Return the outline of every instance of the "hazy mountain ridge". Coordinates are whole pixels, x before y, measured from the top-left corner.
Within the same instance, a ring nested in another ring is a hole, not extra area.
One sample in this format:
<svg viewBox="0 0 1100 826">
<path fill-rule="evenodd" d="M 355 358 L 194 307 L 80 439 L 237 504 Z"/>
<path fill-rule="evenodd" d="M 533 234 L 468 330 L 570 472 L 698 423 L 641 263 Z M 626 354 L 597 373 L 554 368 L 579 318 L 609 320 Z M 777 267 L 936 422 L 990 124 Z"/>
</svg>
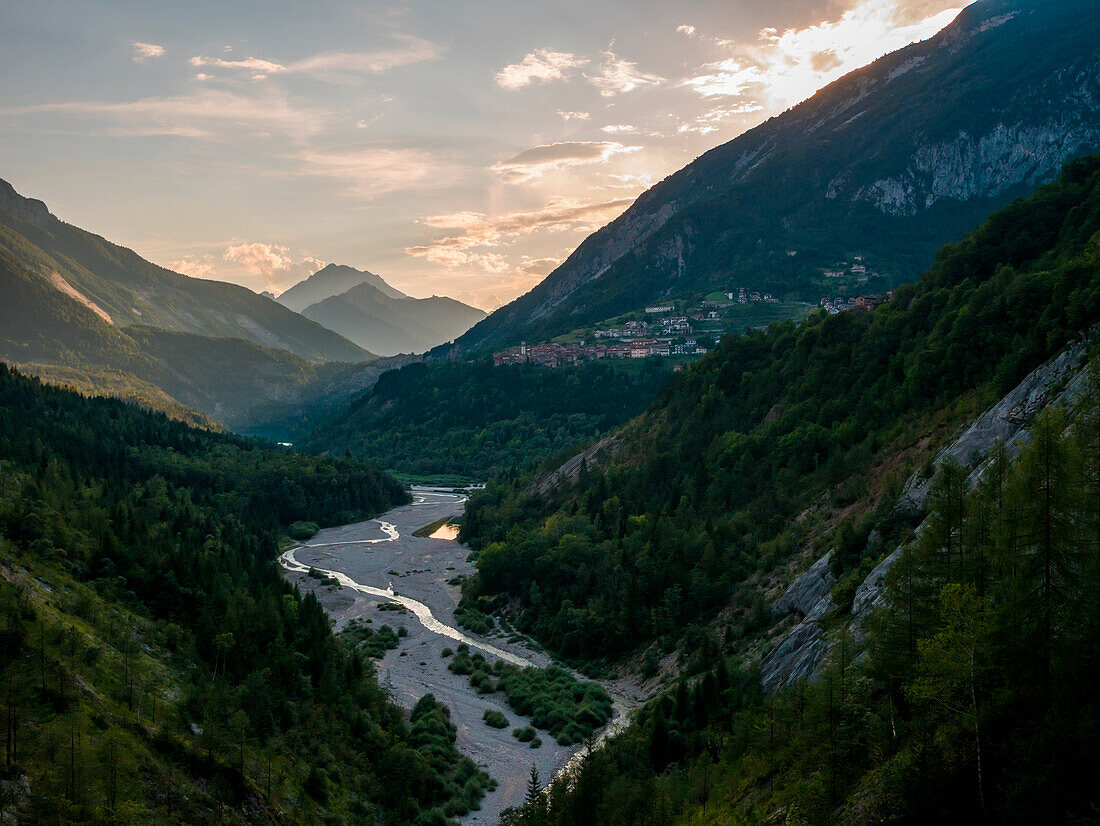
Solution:
<svg viewBox="0 0 1100 826">
<path fill-rule="evenodd" d="M 341 294 L 363 283 L 369 283 L 388 297 L 394 299 L 407 298 L 405 294 L 390 285 L 381 277 L 369 271 L 356 269 L 346 265 L 328 264 L 307 278 L 291 287 L 279 295 L 275 300 L 288 308 L 300 313 L 308 307 L 321 301 Z"/>
<path fill-rule="evenodd" d="M 0 246 L 11 252 L 27 269 L 47 279 L 62 291 L 98 309 L 117 326 L 145 325 L 166 330 L 226 338 L 241 338 L 263 346 L 284 349 L 310 361 L 366 361 L 373 356 L 329 330 L 239 285 L 188 277 L 150 263 L 131 251 L 54 217 L 43 202 L 22 197 L 7 182 L 0 182 Z"/>
<path fill-rule="evenodd" d="M 486 316 L 486 312 L 441 295 L 420 299 L 410 297 L 392 287 L 379 276 L 345 266 L 331 264 L 279 296 L 278 300 L 295 309 L 310 297 L 316 300 L 299 310 L 303 315 L 342 335 L 365 349 L 383 356 L 392 356 L 404 353 L 421 353 L 457 337 Z"/>
<path fill-rule="evenodd" d="M 359 364 L 310 362 L 284 350 L 267 348 L 239 338 L 218 338 L 141 326 L 117 327 L 103 320 L 95 311 L 53 287 L 48 281 L 31 272 L 8 253 L 0 249 L 0 289 L 6 300 L 0 303 L 0 358 L 34 375 L 90 393 L 109 395 L 140 402 L 192 422 L 204 421 L 186 412 L 189 408 L 230 427 L 245 428 L 258 416 L 271 414 L 273 407 L 287 406 L 306 417 L 315 406 L 330 403 L 368 386 L 393 362 L 385 360 Z"/>
<path fill-rule="evenodd" d="M 827 290 L 820 269 L 859 252 L 895 283 L 913 277 L 929 264 L 936 247 L 979 223 L 990 211 L 1050 180 L 1068 158 L 1100 148 L 1100 10 L 1083 2 L 1032 3 L 1021 0 L 980 0 L 936 37 L 892 54 L 831 84 L 806 102 L 706 154 L 643 194 L 620 218 L 592 235 L 540 285 L 477 325 L 456 343 L 458 353 L 520 340 L 547 338 L 676 292 L 700 291 L 734 282 L 815 300 Z"/>
<path fill-rule="evenodd" d="M 360 346 L 385 356 L 407 353 L 421 353 L 460 335 L 486 316 L 484 312 L 447 297 L 389 299 L 370 283 L 363 283 L 340 295 L 323 300 L 303 310 L 303 315 L 339 333 Z"/>
</svg>

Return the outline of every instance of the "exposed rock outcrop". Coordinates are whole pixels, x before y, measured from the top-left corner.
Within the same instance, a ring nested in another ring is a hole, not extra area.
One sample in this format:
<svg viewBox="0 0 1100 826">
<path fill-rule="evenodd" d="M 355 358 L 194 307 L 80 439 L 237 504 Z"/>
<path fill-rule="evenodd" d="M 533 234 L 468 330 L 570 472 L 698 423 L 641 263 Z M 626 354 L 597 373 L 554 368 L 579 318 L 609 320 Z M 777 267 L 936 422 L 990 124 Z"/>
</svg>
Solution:
<svg viewBox="0 0 1100 826">
<path fill-rule="evenodd" d="M 594 468 L 605 464 L 621 449 L 622 441 L 620 436 L 614 435 L 605 438 L 567 460 L 556 470 L 535 479 L 525 490 L 527 496 L 544 496 L 564 484 L 572 484 L 576 481 L 583 466 Z"/>
<path fill-rule="evenodd" d="M 974 468 L 970 481 L 977 481 L 984 469 L 983 463 L 997 444 L 1004 443 L 1013 457 L 1030 440 L 1027 427 L 1039 411 L 1053 404 L 1062 405 L 1071 403 L 1080 395 L 1085 385 L 1085 373 L 1082 367 L 1087 354 L 1085 344 L 1079 342 L 1033 371 L 998 403 L 964 429 L 961 435 L 938 453 L 934 461 L 937 467 L 952 457 L 964 466 Z M 924 507 L 931 487 L 932 476 L 923 477 L 916 473 L 908 480 L 900 505 L 916 512 Z"/>
<path fill-rule="evenodd" d="M 794 612 L 805 618 L 831 590 L 836 581 L 830 567 L 834 551 L 830 551 L 812 565 L 810 569 L 795 579 L 773 606 L 772 611 L 773 616 L 783 616 Z"/>
<path fill-rule="evenodd" d="M 1030 441 L 1030 425 L 1040 411 L 1053 406 L 1071 406 L 1081 399 L 1088 386 L 1087 344 L 1077 342 L 1029 374 L 999 402 L 964 428 L 960 435 L 938 453 L 934 461 L 938 466 L 950 457 L 973 469 L 969 477 L 971 484 L 977 484 L 988 465 L 990 455 L 997 444 L 1004 443 L 1013 457 Z M 829 565 L 832 555 L 831 551 L 793 581 L 772 608 L 773 617 L 799 614 L 803 619 L 784 634 L 778 643 L 762 660 L 759 668 L 765 692 L 774 693 L 803 679 L 813 679 L 818 675 L 830 649 L 830 640 L 818 621 L 836 607 L 830 594 L 835 581 Z M 902 555 L 904 543 L 882 559 L 856 589 L 851 609 L 849 629 L 858 644 L 862 643 L 866 622 L 885 599 L 885 581 L 888 573 Z M 932 480 L 915 473 L 910 479 L 898 503 L 899 507 L 920 512 L 925 506 Z M 915 529 L 910 541 L 920 537 L 927 525 L 927 519 Z"/>
<path fill-rule="evenodd" d="M 834 551 L 829 551 L 812 565 L 810 569 L 795 579 L 772 608 L 772 616 L 799 615 L 803 619 L 785 634 L 778 644 L 765 656 L 760 665 L 761 679 L 766 692 L 772 693 L 815 674 L 823 662 L 829 647 L 818 621 L 836 606 L 830 594 L 836 579 L 830 567 Z"/>
</svg>

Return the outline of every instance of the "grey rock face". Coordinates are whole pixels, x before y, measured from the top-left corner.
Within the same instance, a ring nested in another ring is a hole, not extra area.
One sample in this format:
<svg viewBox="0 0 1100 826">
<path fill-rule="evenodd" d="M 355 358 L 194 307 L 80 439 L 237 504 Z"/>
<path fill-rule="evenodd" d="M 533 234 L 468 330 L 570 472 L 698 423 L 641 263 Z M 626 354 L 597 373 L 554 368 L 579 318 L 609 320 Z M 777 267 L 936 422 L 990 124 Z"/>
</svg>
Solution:
<svg viewBox="0 0 1100 826">
<path fill-rule="evenodd" d="M 572 457 L 556 470 L 532 481 L 525 491 L 528 496 L 545 495 L 562 485 L 575 483 L 583 466 L 596 467 L 608 462 L 620 449 L 623 440 L 618 436 L 611 436 L 603 439 Z"/>
<path fill-rule="evenodd" d="M 1052 119 L 1037 125 L 999 123 L 987 133 L 975 137 L 963 131 L 952 141 L 922 146 L 915 151 L 904 171 L 896 177 L 881 179 L 859 189 L 853 196 L 853 200 L 870 202 L 884 213 L 894 215 L 914 215 L 944 199 L 967 201 L 974 198 L 993 198 L 1020 184 L 1037 185 L 1052 179 L 1065 162 L 1100 141 L 1100 131 L 1095 124 Z"/>
<path fill-rule="evenodd" d="M 1030 439 L 1029 428 L 1037 413 L 1050 406 L 1070 406 L 1082 397 L 1088 386 L 1086 365 L 1087 347 L 1082 343 L 1070 347 L 1031 373 L 999 402 L 963 429 L 961 435 L 936 455 L 937 465 L 951 456 L 974 469 L 969 477 L 971 484 L 976 484 L 987 467 L 989 454 L 998 443 L 1005 443 L 1011 456 L 1015 456 Z M 830 592 L 835 581 L 829 568 L 831 551 L 792 583 L 772 608 L 775 617 L 796 613 L 804 617 L 760 663 L 761 679 L 766 691 L 773 693 L 804 679 L 813 679 L 819 674 L 829 650 L 829 641 L 817 621 L 834 608 Z M 885 600 L 885 577 L 902 555 L 905 546 L 900 546 L 880 561 L 857 588 L 853 601 L 849 628 L 857 643 L 861 642 L 867 620 Z M 913 474 L 901 498 L 899 506 L 919 510 L 926 502 L 932 481 Z M 919 538 L 926 528 L 927 520 L 914 529 L 914 538 Z"/>
<path fill-rule="evenodd" d="M 1084 386 L 1082 366 L 1086 353 L 1085 344 L 1076 344 L 1032 372 L 997 404 L 970 424 L 958 438 L 939 452 L 934 460 L 937 467 L 951 457 L 964 466 L 975 468 L 970 481 L 980 478 L 982 463 L 997 444 L 1004 443 L 1012 456 L 1016 455 L 1029 439 L 1027 427 L 1040 410 L 1054 403 L 1065 404 L 1073 398 L 1062 391 L 1075 388 L 1078 395 Z M 900 504 L 912 510 L 924 508 L 933 480 L 914 474 L 908 481 Z"/>
<path fill-rule="evenodd" d="M 772 608 L 773 617 L 797 614 L 803 617 L 802 621 L 788 632 L 779 643 L 762 661 L 760 666 L 762 682 L 766 691 L 772 693 L 817 673 L 828 651 L 828 645 L 818 621 L 836 606 L 830 593 L 836 579 L 830 568 L 834 551 L 830 551 L 812 565 L 810 569 L 795 579 Z"/>
<path fill-rule="evenodd" d="M 796 613 L 805 618 L 831 590 L 836 580 L 830 568 L 833 551 L 829 551 L 812 565 L 810 569 L 795 579 L 773 606 L 772 613 L 776 617 Z"/>
<path fill-rule="evenodd" d="M 761 679 L 765 692 L 771 694 L 793 685 L 801 680 L 812 678 L 818 671 L 828 651 L 828 644 L 821 629 L 816 622 L 808 622 L 804 621 L 790 631 L 781 641 L 762 661 L 760 665 Z"/>
</svg>

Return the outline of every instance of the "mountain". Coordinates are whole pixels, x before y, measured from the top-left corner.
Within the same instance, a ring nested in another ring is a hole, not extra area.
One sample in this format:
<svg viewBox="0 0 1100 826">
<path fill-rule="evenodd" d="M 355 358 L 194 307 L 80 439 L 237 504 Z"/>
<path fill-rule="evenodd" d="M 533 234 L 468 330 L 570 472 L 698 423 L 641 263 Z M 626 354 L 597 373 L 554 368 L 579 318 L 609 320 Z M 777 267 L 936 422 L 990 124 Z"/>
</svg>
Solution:
<svg viewBox="0 0 1100 826">
<path fill-rule="evenodd" d="M 322 300 L 302 310 L 303 315 L 336 332 L 371 352 L 386 356 L 402 353 L 423 353 L 442 343 L 453 340 L 486 316 L 484 312 L 451 298 L 435 296 L 423 299 L 407 297 L 384 284 L 385 290 L 369 280 L 355 286 L 342 293 Z"/>
<path fill-rule="evenodd" d="M 0 364 L 0 626 L 6 714 L 4 812 L 10 822 L 131 823 L 383 822 L 397 826 L 454 822 L 442 812 L 467 812 L 495 783 L 458 749 L 448 709 L 426 695 L 408 715 L 391 702 L 359 640 L 337 636 L 315 594 L 304 595 L 283 579 L 277 559 L 288 532 L 368 518 L 411 499 L 402 486 L 371 465 L 350 460 L 310 457 L 240 437 L 194 429 L 116 400 L 88 398 L 29 379 Z M 57 756 L 64 731 L 70 738 L 63 771 Z"/>
<path fill-rule="evenodd" d="M 851 289 L 878 292 L 915 276 L 930 263 L 937 247 L 978 224 L 989 212 L 1051 180 L 1068 159 L 1100 148 L 1100 6 L 1088 0 L 979 0 L 935 37 L 893 53 L 829 85 L 805 102 L 709 152 L 643 194 L 623 215 L 585 240 L 571 256 L 532 291 L 490 315 L 456 342 L 455 352 L 543 339 L 673 296 L 699 297 L 719 287 L 748 286 L 814 302 L 839 288 L 823 271 L 862 256 L 862 266 L 883 276 Z"/>
<path fill-rule="evenodd" d="M 366 388 L 392 363 L 387 360 L 356 364 L 311 362 L 285 350 L 263 347 L 240 338 L 216 338 L 143 326 L 120 327 L 107 322 L 96 310 L 56 289 L 50 282 L 27 269 L 9 253 L 0 249 L 0 337 L 0 359 L 46 380 L 72 387 L 90 395 L 110 395 L 144 404 L 191 422 L 213 421 L 242 430 L 270 417 L 286 418 L 292 410 L 296 418 L 312 419 L 318 408 Z M 266 431 L 280 436 L 287 432 L 283 425 Z"/>
<path fill-rule="evenodd" d="M 38 276 L 55 291 L 83 304 L 106 323 L 119 328 L 140 325 L 164 330 L 221 338 L 240 338 L 265 347 L 283 349 L 311 362 L 368 360 L 373 356 L 335 333 L 239 285 L 184 276 L 153 264 L 131 251 L 55 218 L 41 201 L 21 197 L 8 183 L 0 180 L 0 247 L 11 253 L 22 265 Z"/>
<path fill-rule="evenodd" d="M 284 306 L 299 313 L 311 305 L 340 294 L 362 283 L 369 283 L 386 296 L 393 299 L 408 298 L 405 294 L 392 287 L 379 276 L 368 271 L 361 271 L 345 265 L 329 264 L 323 268 L 279 295 L 276 300 Z"/>
<path fill-rule="evenodd" d="M 1057 181 L 995 213 L 977 229 L 938 251 L 929 270 L 876 309 L 812 313 L 806 321 L 724 338 L 715 351 L 669 382 L 648 411 L 560 467 L 502 476 L 469 501 L 461 536 L 477 555 L 477 577 L 464 583 L 461 614 L 488 628 L 490 611 L 565 657 L 638 670 L 658 695 L 553 798 L 543 823 L 1076 823 L 1096 812 L 1100 724 L 1093 688 L 1100 677 L 1100 401 L 1097 338 L 1100 333 L 1100 155 L 1071 161 Z"/>
</svg>

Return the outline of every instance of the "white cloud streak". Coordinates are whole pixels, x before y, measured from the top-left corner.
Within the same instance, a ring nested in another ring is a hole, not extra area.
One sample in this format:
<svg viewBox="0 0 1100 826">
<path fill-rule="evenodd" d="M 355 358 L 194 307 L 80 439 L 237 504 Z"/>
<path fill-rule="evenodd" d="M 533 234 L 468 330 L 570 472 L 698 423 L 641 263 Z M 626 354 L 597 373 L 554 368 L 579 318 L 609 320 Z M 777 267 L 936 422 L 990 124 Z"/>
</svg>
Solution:
<svg viewBox="0 0 1100 826">
<path fill-rule="evenodd" d="M 495 78 L 497 85 L 506 90 L 513 91 L 523 88 L 537 82 L 542 83 L 568 79 L 575 70 L 588 64 L 589 60 L 567 52 L 559 52 L 544 48 L 528 54 L 518 63 L 505 66 L 496 73 Z"/>
<path fill-rule="evenodd" d="M 456 162 L 421 148 L 365 146 L 342 149 L 308 148 L 294 155 L 301 174 L 331 179 L 337 182 L 348 195 L 367 201 L 393 193 L 430 189 L 441 189 L 462 179 L 466 170 Z"/>
<path fill-rule="evenodd" d="M 532 147 L 507 160 L 495 164 L 490 168 L 499 173 L 505 183 L 516 184 L 528 182 L 551 172 L 582 165 L 605 162 L 616 155 L 639 151 L 641 146 L 628 146 L 612 141 L 566 141 Z"/>
<path fill-rule="evenodd" d="M 165 54 L 165 48 L 159 45 L 140 42 L 135 42 L 132 44 L 133 50 L 133 62 L 142 62 L 146 59 L 160 57 Z"/>
<path fill-rule="evenodd" d="M 273 88 L 249 97 L 229 91 L 203 88 L 192 94 L 163 97 L 150 97 L 128 102 L 79 102 L 43 104 L 0 111 L 1 116 L 30 116 L 42 114 L 60 114 L 101 118 L 116 122 L 116 134 L 145 135 L 181 135 L 191 137 L 212 137 L 229 129 L 247 129 L 253 132 L 276 133 L 302 139 L 319 133 L 327 113 L 322 110 L 293 102 L 284 92 Z"/>
<path fill-rule="evenodd" d="M 437 45 L 425 39 L 404 35 L 393 37 L 398 43 L 396 47 L 369 52 L 336 52 L 322 53 L 288 63 L 283 63 L 251 56 L 244 59 L 236 60 L 198 55 L 189 59 L 192 66 L 250 73 L 253 80 L 262 80 L 277 74 L 298 74 L 333 83 L 352 83 L 364 75 L 378 75 L 403 66 L 436 60 L 443 53 Z"/>
<path fill-rule="evenodd" d="M 708 65 L 683 83 L 707 98 L 759 96 L 774 108 L 789 106 L 807 98 L 822 87 L 845 74 L 905 45 L 928 38 L 940 30 L 958 14 L 959 9 L 947 9 L 899 26 L 898 18 L 912 11 L 902 0 L 865 0 L 834 21 L 826 21 L 801 29 L 762 29 L 757 44 L 737 55 Z"/>
<path fill-rule="evenodd" d="M 613 44 L 606 50 L 601 53 L 602 58 L 598 73 L 586 75 L 586 79 L 597 88 L 603 97 L 611 97 L 627 93 L 643 87 L 654 86 L 664 82 L 664 78 L 654 74 L 642 72 L 638 69 L 637 63 L 625 60 L 613 52 Z"/>
<path fill-rule="evenodd" d="M 451 268 L 470 267 L 497 274 L 511 268 L 498 250 L 521 237 L 544 231 L 556 232 L 568 230 L 590 232 L 618 215 L 634 201 L 631 197 L 599 203 L 582 203 L 574 200 L 554 199 L 540 210 L 508 213 L 495 217 L 469 211 L 426 217 L 419 222 L 429 227 L 455 231 L 441 239 L 425 245 L 406 247 L 405 253 Z M 532 261 L 539 260 L 545 265 L 548 259 L 526 259 L 520 266 L 531 266 Z"/>
</svg>

